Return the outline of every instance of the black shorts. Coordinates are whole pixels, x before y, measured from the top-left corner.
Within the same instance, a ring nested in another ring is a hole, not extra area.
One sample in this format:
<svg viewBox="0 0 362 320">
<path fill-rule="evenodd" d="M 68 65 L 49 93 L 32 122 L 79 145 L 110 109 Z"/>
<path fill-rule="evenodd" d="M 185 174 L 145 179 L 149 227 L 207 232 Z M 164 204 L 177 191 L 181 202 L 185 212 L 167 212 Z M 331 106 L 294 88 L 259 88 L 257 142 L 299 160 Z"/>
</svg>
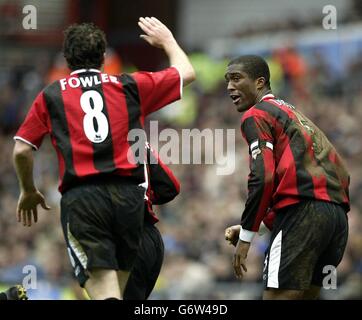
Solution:
<svg viewBox="0 0 362 320">
<path fill-rule="evenodd" d="M 154 287 L 160 272 L 162 266 L 164 255 L 164 244 L 159 230 L 149 221 L 145 221 L 141 245 L 136 260 L 125 289 L 124 296 L 124 300 L 145 300 L 148 298 Z"/>
<path fill-rule="evenodd" d="M 76 276 L 82 288 L 88 278 L 88 271 L 97 268 L 130 271 L 135 261 L 143 230 L 144 214 L 144 195 L 145 189 L 133 182 L 121 181 L 104 182 L 79 185 L 67 191 L 61 199 L 61 221 L 69 255 Z"/>
<path fill-rule="evenodd" d="M 346 213 L 343 207 L 334 203 L 314 200 L 305 200 L 295 205 L 289 206 L 278 211 L 274 223 L 269 247 L 266 253 L 263 272 L 264 288 L 277 288 L 291 290 L 305 290 L 309 289 L 311 285 L 322 287 L 324 279 L 330 271 L 337 267 L 342 259 L 348 238 L 348 222 Z"/>
</svg>

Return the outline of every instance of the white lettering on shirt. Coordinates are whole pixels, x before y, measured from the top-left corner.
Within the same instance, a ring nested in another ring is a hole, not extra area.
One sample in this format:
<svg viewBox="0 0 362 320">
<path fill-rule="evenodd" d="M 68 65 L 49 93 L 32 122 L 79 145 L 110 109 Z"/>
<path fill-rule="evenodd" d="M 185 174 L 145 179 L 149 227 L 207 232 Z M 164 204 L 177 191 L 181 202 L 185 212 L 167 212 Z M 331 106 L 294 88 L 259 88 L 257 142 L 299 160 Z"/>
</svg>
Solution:
<svg viewBox="0 0 362 320">
<path fill-rule="evenodd" d="M 81 86 L 85 88 L 90 87 L 92 87 L 98 85 L 102 83 L 107 83 L 111 82 L 117 84 L 119 84 L 117 77 L 102 73 L 99 80 L 98 75 L 95 75 L 83 77 L 76 77 L 64 78 L 59 80 L 61 87 L 62 91 L 66 90 L 68 87 L 73 88 L 77 88 Z"/>
</svg>

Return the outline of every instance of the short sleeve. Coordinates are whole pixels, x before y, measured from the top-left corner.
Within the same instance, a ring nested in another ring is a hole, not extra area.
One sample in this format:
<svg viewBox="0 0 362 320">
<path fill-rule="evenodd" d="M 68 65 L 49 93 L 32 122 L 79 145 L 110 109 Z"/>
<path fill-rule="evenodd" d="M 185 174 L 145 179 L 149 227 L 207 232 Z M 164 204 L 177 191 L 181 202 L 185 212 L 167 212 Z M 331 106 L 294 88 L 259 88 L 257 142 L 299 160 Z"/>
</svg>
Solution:
<svg viewBox="0 0 362 320">
<path fill-rule="evenodd" d="M 31 145 L 36 151 L 40 146 L 44 137 L 49 131 L 48 119 L 48 115 L 43 94 L 42 91 L 36 98 L 31 107 L 24 121 L 14 137 L 15 140 L 20 140 Z"/>
<path fill-rule="evenodd" d="M 132 74 L 133 79 L 136 81 L 141 104 L 142 114 L 147 115 L 171 103 L 180 99 L 182 94 L 182 78 L 176 67 L 170 67 L 158 72 L 137 72 Z"/>
</svg>

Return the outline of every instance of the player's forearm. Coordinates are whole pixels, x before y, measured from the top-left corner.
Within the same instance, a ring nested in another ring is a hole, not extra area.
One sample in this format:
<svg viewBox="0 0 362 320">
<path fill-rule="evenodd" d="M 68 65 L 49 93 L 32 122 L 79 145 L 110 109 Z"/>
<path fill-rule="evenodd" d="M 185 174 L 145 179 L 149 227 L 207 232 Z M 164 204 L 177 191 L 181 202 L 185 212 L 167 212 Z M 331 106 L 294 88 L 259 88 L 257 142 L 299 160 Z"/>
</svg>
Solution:
<svg viewBox="0 0 362 320">
<path fill-rule="evenodd" d="M 241 220 L 241 225 L 244 230 L 251 232 L 258 232 L 261 223 L 265 217 L 269 208 L 272 196 L 271 190 L 271 186 L 269 187 L 267 186 L 263 188 L 263 194 L 261 198 L 260 195 L 262 193 L 254 193 L 249 195 Z"/>
<path fill-rule="evenodd" d="M 274 183 L 275 167 L 273 152 L 268 148 L 263 148 L 261 152 L 257 153 L 255 157 L 250 157 L 250 171 L 248 183 L 248 191 L 249 189 L 248 197 L 242 217 L 241 222 L 242 229 L 240 233 L 240 238 L 251 239 L 258 231 L 261 223 L 266 215 L 271 203 L 272 199 Z M 250 149 L 252 151 L 251 146 Z"/>
<path fill-rule="evenodd" d="M 169 59 L 170 65 L 175 66 L 179 71 L 183 80 L 183 87 L 194 81 L 196 77 L 194 69 L 189 59 L 185 53 L 177 43 L 176 41 L 171 41 L 164 46 L 165 52 Z"/>
<path fill-rule="evenodd" d="M 33 176 L 33 156 L 32 152 L 33 152 L 31 147 L 24 146 L 24 144 L 19 145 L 17 141 L 14 149 L 13 156 L 13 161 L 16 172 L 18 179 L 20 188 L 22 192 L 32 192 L 36 190 L 34 183 Z"/>
<path fill-rule="evenodd" d="M 249 181 L 249 190 L 250 190 L 246 204 L 245 209 L 242 216 L 241 223 L 240 239 L 244 241 L 251 242 L 255 235 L 259 230 L 260 225 L 266 214 L 270 204 L 272 198 L 273 182 L 273 177 L 271 174 L 270 178 L 261 177 L 253 176 Z"/>
</svg>

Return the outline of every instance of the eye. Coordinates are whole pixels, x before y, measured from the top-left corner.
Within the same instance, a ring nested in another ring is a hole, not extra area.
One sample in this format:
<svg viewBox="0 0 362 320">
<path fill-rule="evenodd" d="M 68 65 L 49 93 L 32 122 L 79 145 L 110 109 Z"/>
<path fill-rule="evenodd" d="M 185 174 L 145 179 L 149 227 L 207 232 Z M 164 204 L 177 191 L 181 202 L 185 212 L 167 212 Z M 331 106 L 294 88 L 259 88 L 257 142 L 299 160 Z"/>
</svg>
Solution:
<svg viewBox="0 0 362 320">
<path fill-rule="evenodd" d="M 241 78 L 241 76 L 239 75 L 234 75 L 230 77 L 230 80 L 234 82 L 238 82 Z"/>
<path fill-rule="evenodd" d="M 242 78 L 243 77 L 239 74 L 232 74 L 225 77 L 225 79 L 226 83 L 233 82 L 237 82 L 241 80 Z"/>
</svg>

